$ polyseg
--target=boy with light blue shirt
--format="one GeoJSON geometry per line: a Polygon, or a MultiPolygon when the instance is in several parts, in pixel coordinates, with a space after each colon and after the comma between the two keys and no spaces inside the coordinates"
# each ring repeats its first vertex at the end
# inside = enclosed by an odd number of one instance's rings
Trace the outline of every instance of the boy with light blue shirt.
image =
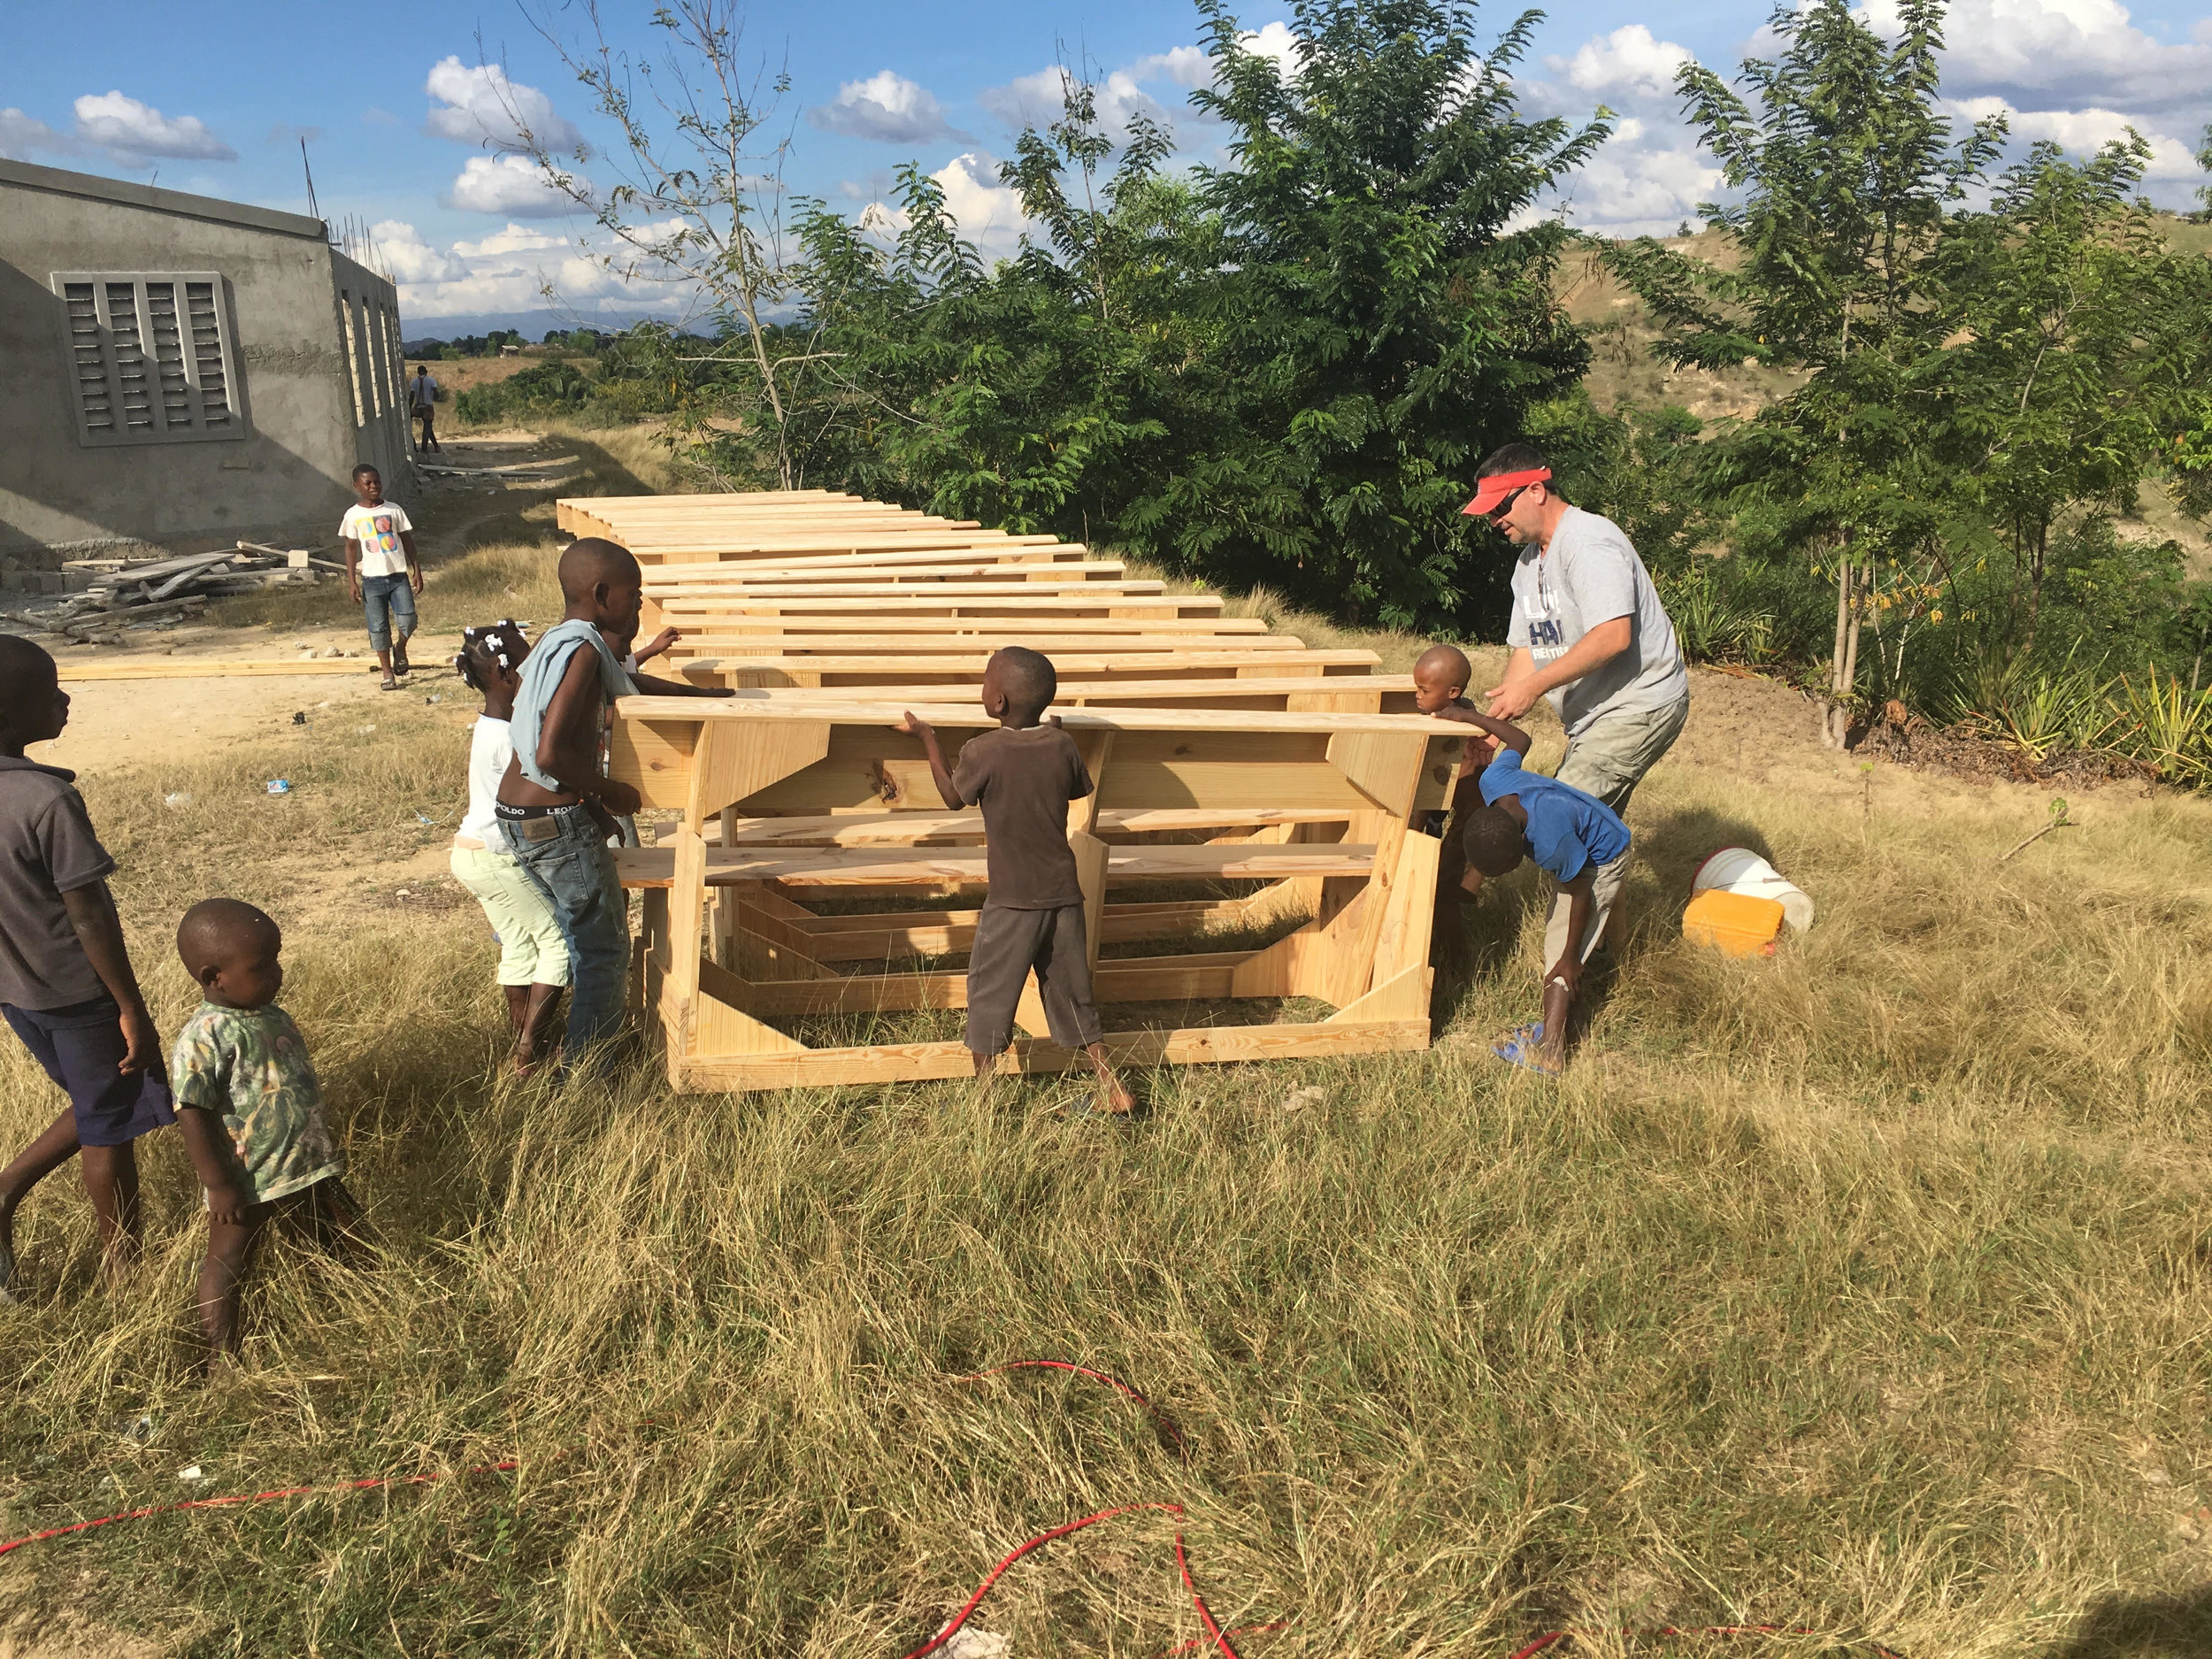
{"type": "Polygon", "coordinates": [[[1549,1076],[1564,1068],[1566,1033],[1585,964],[1602,937],[1623,880],[1632,834],[1617,813],[1588,793],[1522,767],[1532,740],[1522,728],[1466,706],[1436,709],[1433,717],[1473,725],[1496,741],[1498,752],[1476,781],[1484,804],[1461,813],[1461,834],[1468,870],[1461,883],[1471,894],[1530,859],[1554,877],[1558,891],[1546,930],[1541,1018],[1509,1034],[1493,1050],[1509,1063],[1549,1076]]]}

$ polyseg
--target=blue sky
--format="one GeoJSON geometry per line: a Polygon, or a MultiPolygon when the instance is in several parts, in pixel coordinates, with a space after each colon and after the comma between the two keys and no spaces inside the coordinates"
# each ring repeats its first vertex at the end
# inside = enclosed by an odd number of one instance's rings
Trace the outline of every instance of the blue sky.
{"type": "MultiPolygon", "coordinates": [[[[410,335],[541,311],[549,280],[566,314],[613,319],[673,303],[670,295],[611,279],[579,252],[590,226],[549,200],[522,162],[498,149],[507,108],[523,108],[537,128],[599,141],[605,132],[572,73],[517,7],[394,1],[366,10],[315,0],[190,6],[116,0],[100,8],[10,5],[0,20],[0,154],[304,211],[298,138],[306,135],[322,212],[369,223],[401,283],[410,335]]],[[[1020,234],[1018,211],[995,176],[1025,113],[1053,113],[1053,65],[1065,56],[1091,65],[1110,117],[1141,107],[1173,119],[1185,158],[1211,159],[1220,134],[1191,117],[1183,101],[1204,73],[1195,10],[1184,0],[895,4],[880,0],[818,0],[803,9],[755,7],[747,17],[744,57],[789,70],[787,187],[860,211],[908,158],[939,176],[969,233],[988,251],[1005,251],[1020,234]]],[[[2168,205],[2185,205],[2200,181],[2191,157],[2212,113],[2212,0],[1958,0],[1952,11],[1946,90],[1963,116],[2006,106],[2022,134],[2089,148],[2131,121],[2156,145],[2149,192],[2168,205]]],[[[1608,1],[1554,10],[1519,80],[1531,111],[1580,116],[1602,101],[1624,117],[1619,133],[1559,205],[1578,225],[1625,231],[1671,229],[1713,186],[1709,165],[1681,125],[1671,77],[1690,58],[1725,68],[1757,45],[1766,10],[1755,0],[1702,5],[1608,1]]],[[[642,0],[602,0],[612,43],[635,51],[652,49],[642,0]]],[[[1287,4],[1258,0],[1238,17],[1260,50],[1286,50],[1287,4]]],[[[572,34],[585,23],[574,0],[551,18],[572,34]]],[[[1493,29],[1513,14],[1498,7],[1478,14],[1493,29]]],[[[1878,20],[1894,0],[1870,0],[1878,20]]]]}

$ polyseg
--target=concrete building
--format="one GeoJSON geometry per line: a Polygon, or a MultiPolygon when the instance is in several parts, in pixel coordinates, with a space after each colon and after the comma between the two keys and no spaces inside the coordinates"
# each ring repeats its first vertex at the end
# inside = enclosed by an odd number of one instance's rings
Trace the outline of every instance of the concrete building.
{"type": "Polygon", "coordinates": [[[413,496],[396,288],[331,246],[321,219],[18,162],[0,160],[0,552],[31,568],[138,542],[180,553],[248,540],[283,546],[333,546],[357,462],[378,465],[391,496],[413,496]]]}

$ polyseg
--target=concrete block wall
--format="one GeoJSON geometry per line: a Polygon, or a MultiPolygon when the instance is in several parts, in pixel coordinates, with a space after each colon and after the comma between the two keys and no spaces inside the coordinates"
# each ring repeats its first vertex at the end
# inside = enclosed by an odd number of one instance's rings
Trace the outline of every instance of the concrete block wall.
{"type": "Polygon", "coordinates": [[[415,491],[401,400],[377,376],[376,342],[388,334],[390,357],[397,361],[397,296],[392,284],[334,250],[319,219],[2,159],[0,163],[0,553],[42,565],[137,543],[179,553],[228,545],[242,538],[283,546],[333,544],[339,518],[352,499],[349,475],[358,459],[380,465],[389,493],[404,503],[415,491]],[[177,273],[213,271],[224,279],[243,435],[235,439],[88,448],[79,441],[73,376],[56,272],[177,273]],[[341,292],[355,310],[350,356],[341,292]],[[373,391],[357,407],[355,374],[373,391]]]}

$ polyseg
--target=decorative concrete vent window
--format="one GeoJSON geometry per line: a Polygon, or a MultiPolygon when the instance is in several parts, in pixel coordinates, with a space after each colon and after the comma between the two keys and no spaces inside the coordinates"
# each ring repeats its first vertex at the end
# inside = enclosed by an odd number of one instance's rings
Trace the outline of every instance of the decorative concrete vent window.
{"type": "Polygon", "coordinates": [[[58,273],[51,280],[61,300],[79,441],[85,447],[242,439],[246,427],[236,403],[237,375],[234,334],[224,280],[214,273],[58,273]]]}

